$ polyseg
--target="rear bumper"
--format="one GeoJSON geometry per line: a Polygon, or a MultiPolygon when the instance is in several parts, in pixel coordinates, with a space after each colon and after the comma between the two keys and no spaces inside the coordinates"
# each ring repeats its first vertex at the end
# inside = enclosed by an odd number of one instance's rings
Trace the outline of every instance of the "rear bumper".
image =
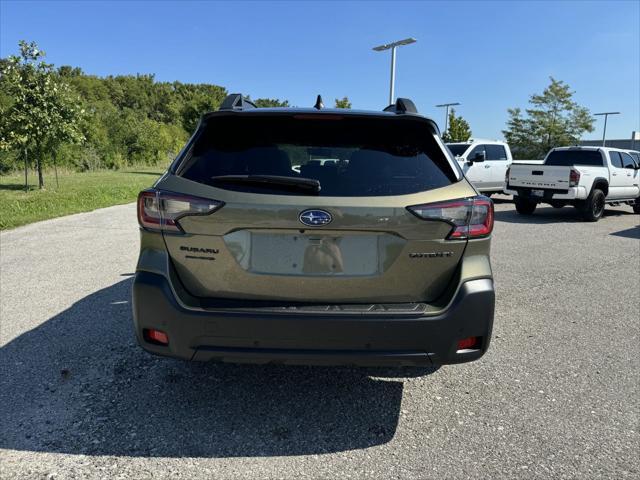
{"type": "Polygon", "coordinates": [[[137,272],[133,287],[133,318],[139,344],[150,353],[191,360],[266,363],[381,366],[396,365],[422,365],[460,363],[479,359],[489,347],[493,321],[495,299],[493,281],[489,279],[470,280],[461,285],[449,306],[444,312],[432,316],[393,314],[350,314],[334,315],[326,312],[314,314],[276,313],[253,310],[193,310],[184,308],[178,303],[165,276],[147,272],[137,272]],[[156,345],[144,339],[143,329],[152,329],[164,331],[169,337],[169,346],[156,345]],[[458,341],[471,336],[482,337],[480,348],[456,352],[458,341]]]}
{"type": "Polygon", "coordinates": [[[542,197],[538,196],[533,196],[531,193],[532,188],[518,188],[509,186],[504,188],[504,193],[508,195],[518,196],[529,199],[541,202],[544,202],[552,200],[572,200],[585,199],[587,195],[584,187],[571,187],[566,190],[551,190],[542,188],[532,190],[540,190],[544,192],[542,197]]]}

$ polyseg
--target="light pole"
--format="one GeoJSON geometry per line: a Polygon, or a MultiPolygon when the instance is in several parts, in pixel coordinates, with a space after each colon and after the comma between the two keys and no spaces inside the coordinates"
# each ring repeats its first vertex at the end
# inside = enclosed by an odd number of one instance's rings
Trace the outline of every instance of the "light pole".
{"type": "Polygon", "coordinates": [[[389,104],[394,104],[395,73],[396,55],[396,47],[404,45],[408,45],[416,42],[417,40],[413,38],[408,38],[394,42],[374,47],[373,50],[376,51],[382,51],[386,50],[391,49],[391,74],[390,83],[389,104]]]}
{"type": "Polygon", "coordinates": [[[443,134],[446,134],[447,130],[447,126],[449,109],[450,106],[457,106],[461,104],[457,102],[454,103],[448,103],[436,105],[436,107],[440,107],[438,108],[444,107],[446,108],[445,119],[443,134]]]}
{"type": "Polygon", "coordinates": [[[597,113],[593,114],[596,116],[600,116],[604,115],[605,119],[604,122],[603,139],[602,146],[606,146],[606,135],[607,119],[609,115],[621,114],[619,113],[621,112],[603,112],[601,113],[597,113]]]}

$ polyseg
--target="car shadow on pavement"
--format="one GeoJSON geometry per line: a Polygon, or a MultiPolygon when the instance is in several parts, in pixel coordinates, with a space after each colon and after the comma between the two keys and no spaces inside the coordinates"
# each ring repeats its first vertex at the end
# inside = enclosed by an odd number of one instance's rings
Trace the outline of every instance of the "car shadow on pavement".
{"type": "MultiPolygon", "coordinates": [[[[562,208],[544,207],[538,207],[533,215],[523,215],[518,213],[515,209],[495,211],[494,217],[496,221],[511,223],[526,224],[540,224],[563,223],[579,223],[584,222],[579,211],[573,207],[567,206],[562,208]]],[[[632,215],[635,213],[628,211],[606,209],[604,213],[604,217],[611,217],[627,215],[632,215]]]]}
{"type": "Polygon", "coordinates": [[[622,238],[640,239],[640,225],[637,225],[639,226],[628,228],[630,229],[621,230],[616,232],[610,233],[610,235],[615,236],[624,237],[622,238]]]}
{"type": "MultiPolygon", "coordinates": [[[[95,455],[187,457],[220,457],[318,454],[364,448],[387,443],[393,438],[398,422],[403,390],[402,380],[373,377],[385,371],[350,368],[265,366],[191,363],[152,356],[135,345],[130,309],[131,277],[112,286],[87,296],[40,326],[19,336],[0,349],[2,376],[0,420],[0,448],[19,450],[95,455]]],[[[435,372],[434,368],[418,370],[423,375],[435,372]]]]}
{"type": "Polygon", "coordinates": [[[491,199],[494,203],[495,204],[508,204],[513,203],[513,199],[512,198],[502,197],[497,197],[494,195],[490,197],[492,198],[491,199]]]}

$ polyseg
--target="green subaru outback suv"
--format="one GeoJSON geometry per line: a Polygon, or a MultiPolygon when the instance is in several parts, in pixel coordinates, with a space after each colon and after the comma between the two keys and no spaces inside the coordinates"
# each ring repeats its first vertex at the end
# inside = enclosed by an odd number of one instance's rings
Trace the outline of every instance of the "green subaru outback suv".
{"type": "Polygon", "coordinates": [[[257,108],[239,94],[229,95],[219,110],[203,116],[197,130],[165,174],[151,188],[140,193],[137,205],[142,244],[133,287],[133,316],[138,342],[148,352],[190,360],[295,364],[418,365],[458,363],[479,359],[489,346],[494,314],[494,288],[490,263],[490,242],[493,225],[493,203],[473,189],[440,139],[438,128],[432,120],[418,114],[411,100],[401,99],[381,112],[322,109],[319,102],[315,108],[257,108]]]}

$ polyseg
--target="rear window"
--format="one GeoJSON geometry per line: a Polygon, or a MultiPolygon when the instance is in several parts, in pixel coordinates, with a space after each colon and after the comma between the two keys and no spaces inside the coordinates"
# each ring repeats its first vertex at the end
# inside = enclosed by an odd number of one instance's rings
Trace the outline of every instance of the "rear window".
{"type": "Polygon", "coordinates": [[[608,153],[610,154],[609,155],[612,166],[616,167],[617,168],[623,168],[623,164],[622,159],[620,152],[616,152],[612,151],[608,153]]]}
{"type": "Polygon", "coordinates": [[[213,181],[214,177],[252,175],[313,179],[320,182],[319,196],[376,196],[408,194],[446,186],[457,180],[456,175],[428,125],[420,121],[396,118],[392,119],[304,114],[294,115],[252,115],[211,117],[181,162],[176,173],[187,179],[229,190],[257,193],[280,194],[299,194],[273,184],[222,183],[213,181]]]}
{"type": "Polygon", "coordinates": [[[550,153],[545,161],[545,165],[556,166],[572,166],[576,165],[593,166],[604,166],[602,155],[598,150],[558,150],[550,153]]]}
{"type": "Polygon", "coordinates": [[[507,160],[507,156],[505,147],[501,145],[486,145],[486,160],[497,160],[501,161],[503,160],[507,160]]]}

